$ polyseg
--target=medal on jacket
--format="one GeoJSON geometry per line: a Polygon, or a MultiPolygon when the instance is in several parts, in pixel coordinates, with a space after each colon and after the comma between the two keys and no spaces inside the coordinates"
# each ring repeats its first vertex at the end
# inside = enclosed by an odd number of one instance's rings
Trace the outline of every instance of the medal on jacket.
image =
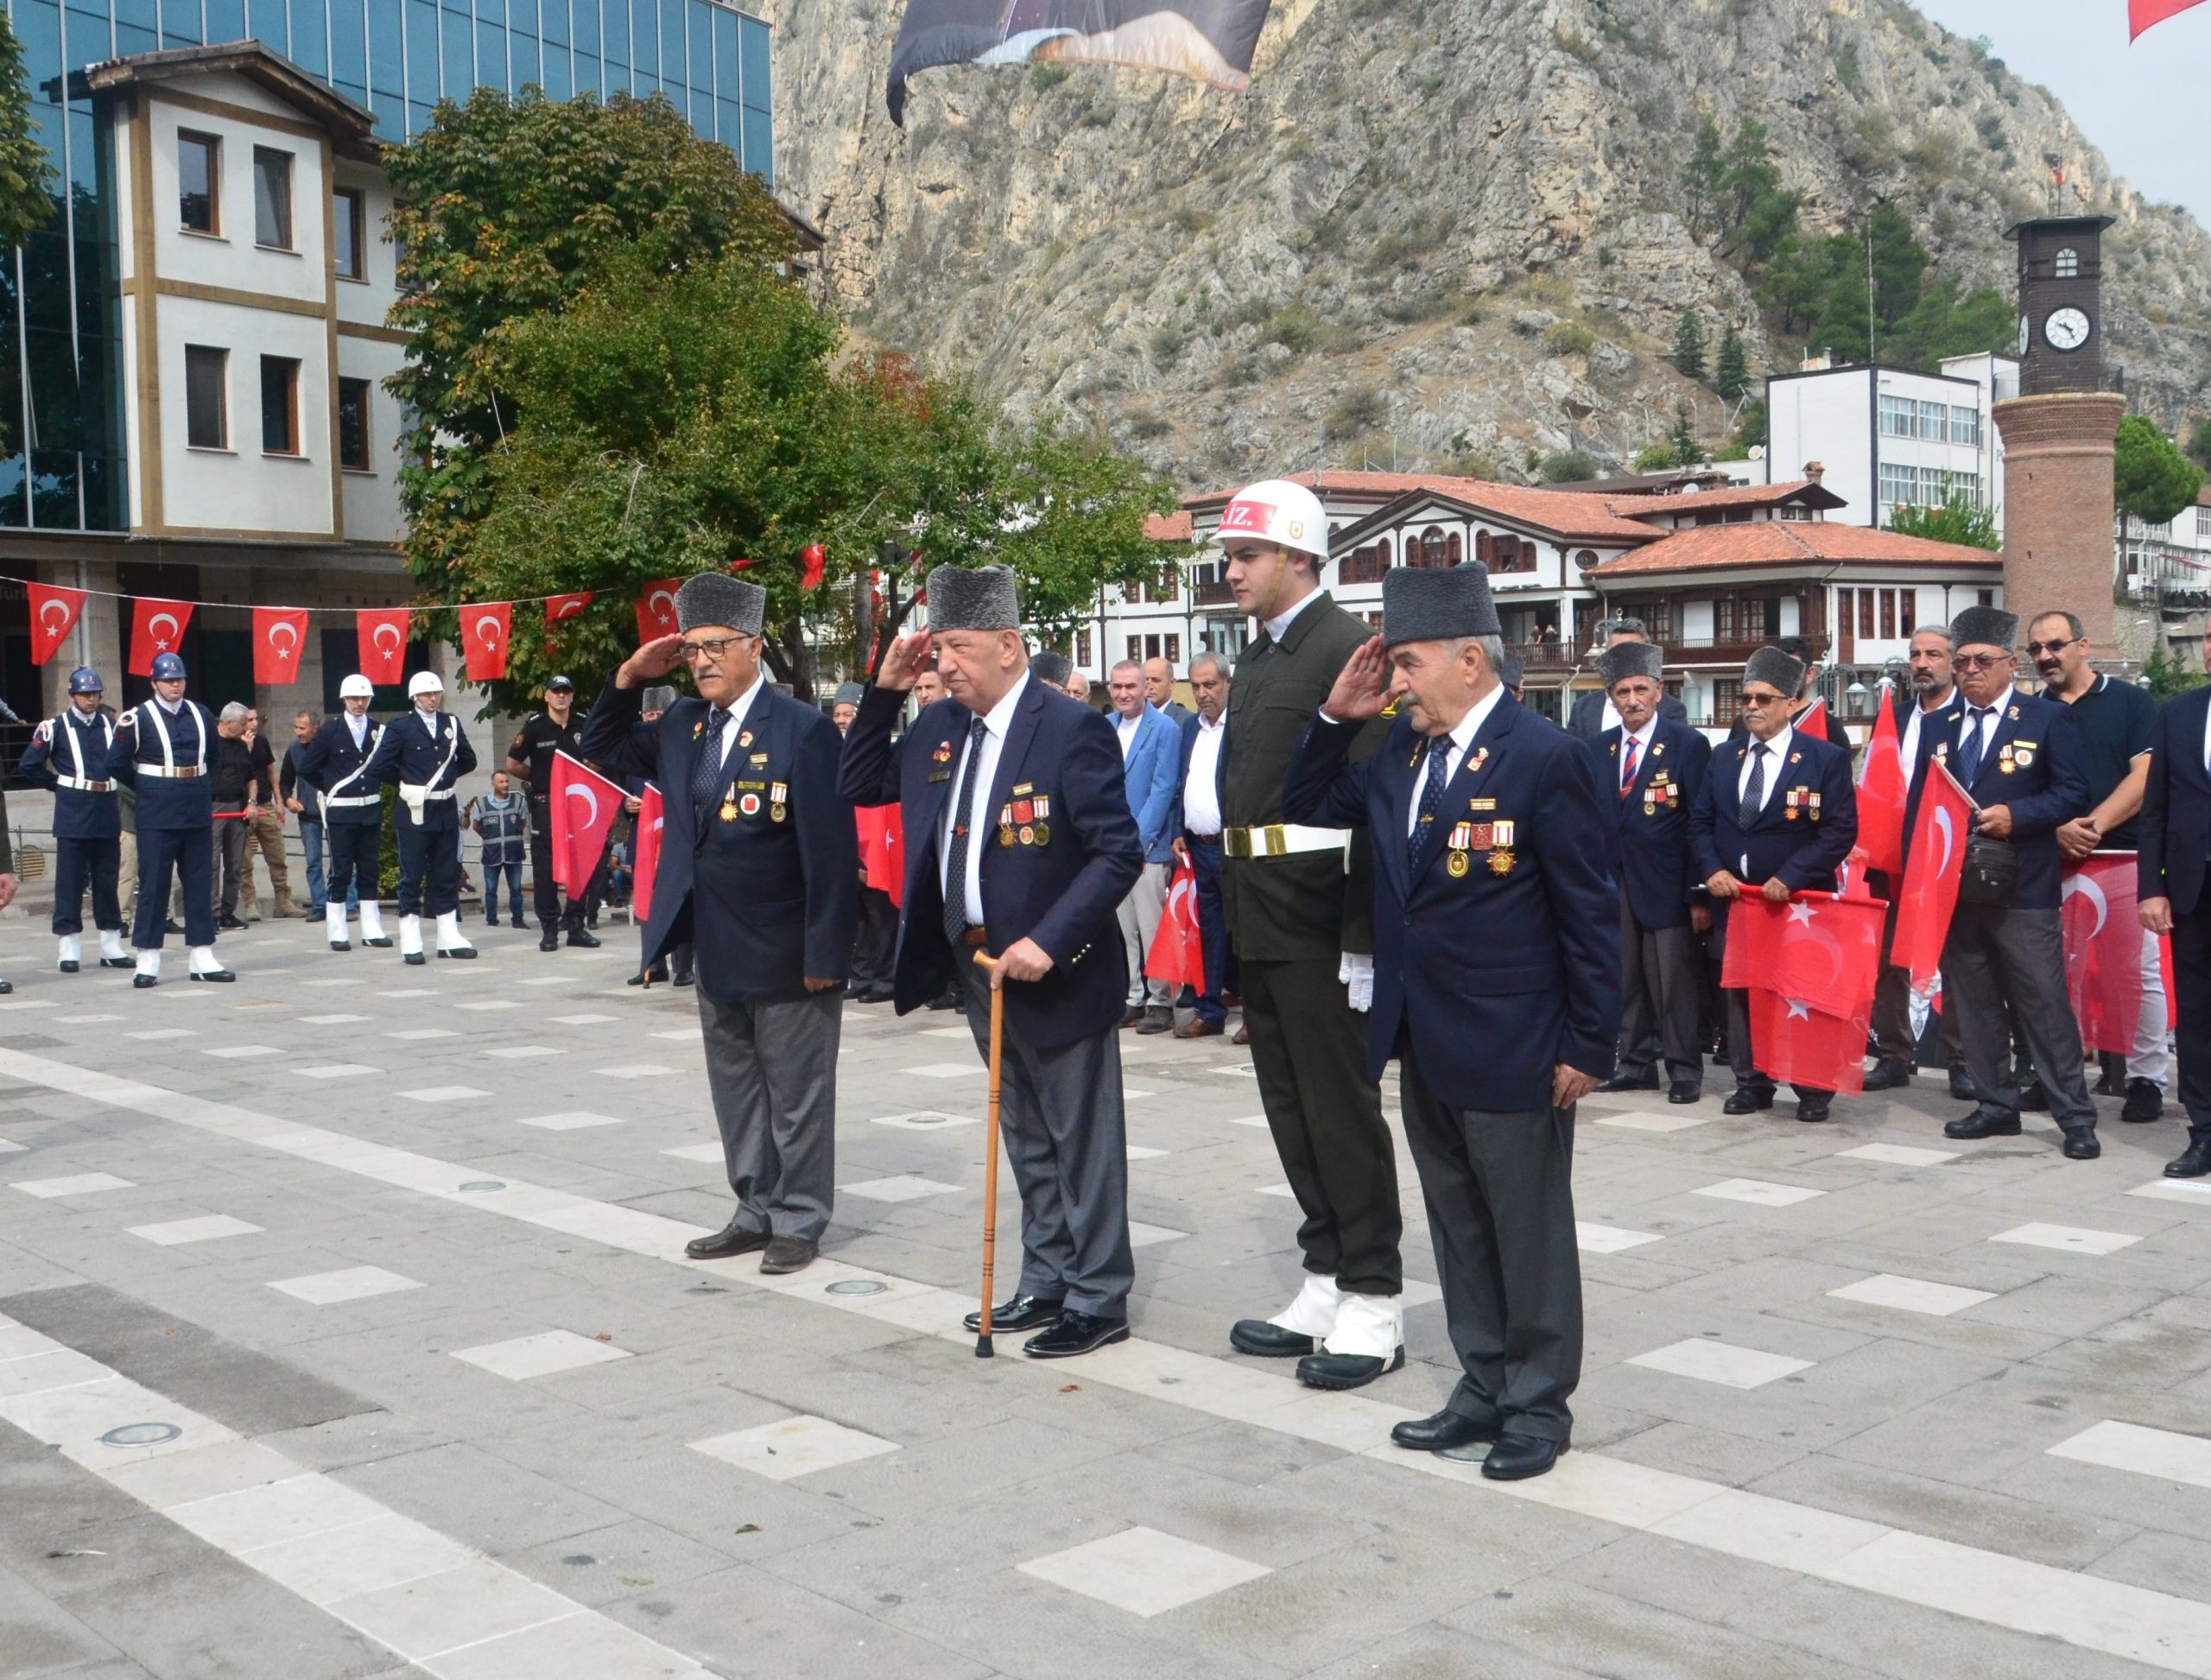
{"type": "Polygon", "coordinates": [[[1447,872],[1454,878],[1463,878],[1469,873],[1471,864],[1469,853],[1462,849],[1454,849],[1448,853],[1446,864],[1447,872]]]}
{"type": "Polygon", "coordinates": [[[1517,861],[1514,853],[1509,850],[1497,849],[1491,852],[1488,859],[1488,867],[1492,875],[1501,878],[1510,875],[1517,861]]]}
{"type": "Polygon", "coordinates": [[[788,785],[782,783],[773,783],[770,791],[770,815],[772,821],[781,823],[786,820],[788,803],[788,785]]]}
{"type": "MultiPolygon", "coordinates": [[[[735,788],[733,783],[725,791],[719,813],[720,820],[725,823],[736,821],[740,810],[735,800],[735,788]]],[[[753,809],[757,811],[757,802],[756,798],[753,802],[753,809]]]]}

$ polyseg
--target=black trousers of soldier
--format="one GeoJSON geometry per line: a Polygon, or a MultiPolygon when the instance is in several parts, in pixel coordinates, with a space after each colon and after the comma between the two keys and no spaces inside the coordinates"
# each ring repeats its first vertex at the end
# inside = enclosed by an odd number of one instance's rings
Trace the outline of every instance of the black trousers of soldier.
{"type": "Polygon", "coordinates": [[[331,822],[325,827],[329,854],[326,885],[326,903],[333,894],[338,903],[344,904],[351,893],[361,903],[376,903],[380,896],[382,824],[344,824],[331,822]]]}
{"type": "Polygon", "coordinates": [[[57,935],[79,935],[83,931],[82,903],[86,884],[90,884],[95,927],[101,930],[120,930],[124,925],[119,905],[118,890],[121,846],[119,838],[101,840],[63,838],[56,840],[57,856],[52,930],[57,935]]]}
{"type": "Polygon", "coordinates": [[[207,948],[215,942],[212,882],[212,823],[187,829],[155,828],[138,831],[138,890],[131,942],[138,949],[161,949],[164,944],[166,916],[173,881],[181,884],[187,948],[207,948]]]}
{"type": "Polygon", "coordinates": [[[581,895],[569,894],[564,909],[554,873],[549,815],[533,804],[530,837],[533,910],[542,928],[550,929],[557,926],[580,929],[589,914],[595,914],[605,900],[609,879],[608,861],[603,857],[581,895]]]}
{"type": "Polygon", "coordinates": [[[397,895],[398,914],[438,916],[458,910],[460,863],[453,830],[426,830],[402,819],[396,824],[400,871],[397,895]]]}

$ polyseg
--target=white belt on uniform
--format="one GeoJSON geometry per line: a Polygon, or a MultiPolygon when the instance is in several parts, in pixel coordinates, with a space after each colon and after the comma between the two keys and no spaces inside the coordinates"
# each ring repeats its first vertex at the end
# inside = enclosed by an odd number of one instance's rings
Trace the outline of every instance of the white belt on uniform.
{"type": "Polygon", "coordinates": [[[94,780],[73,776],[57,774],[54,778],[56,784],[63,789],[104,795],[112,789],[113,783],[104,780],[94,780]]]}
{"type": "Polygon", "coordinates": [[[149,764],[141,764],[136,767],[138,774],[164,779],[194,779],[205,774],[205,767],[199,765],[156,765],[149,764]]]}
{"type": "MultiPolygon", "coordinates": [[[[411,805],[418,805],[428,800],[449,800],[456,797],[456,790],[452,787],[434,790],[425,784],[411,784],[401,783],[398,788],[401,798],[411,805]]],[[[366,800],[360,802],[375,802],[366,800]]]]}
{"type": "Polygon", "coordinates": [[[358,808],[380,804],[380,795],[347,796],[326,796],[320,802],[325,808],[358,808]]]}
{"type": "Polygon", "coordinates": [[[1232,858],[1265,858],[1347,849],[1351,831],[1290,824],[1225,827],[1220,839],[1225,854],[1232,858]]]}

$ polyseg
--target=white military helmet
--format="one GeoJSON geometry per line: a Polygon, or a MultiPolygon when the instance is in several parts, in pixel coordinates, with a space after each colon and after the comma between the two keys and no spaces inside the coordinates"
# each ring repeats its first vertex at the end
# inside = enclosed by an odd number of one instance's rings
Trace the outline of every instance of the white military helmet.
{"type": "Polygon", "coordinates": [[[340,684],[339,693],[341,700],[353,698],[373,699],[374,689],[371,682],[364,675],[357,673],[346,676],[340,684]]]}
{"type": "Polygon", "coordinates": [[[1238,537],[1247,537],[1302,551],[1325,561],[1329,549],[1327,520],[1320,499],[1312,490],[1283,479],[1258,482],[1239,491],[1227,504],[1213,541],[1220,545],[1238,537]]]}
{"type": "Polygon", "coordinates": [[[410,700],[427,694],[443,694],[445,686],[441,679],[434,670],[425,669],[415,673],[409,681],[408,692],[410,700]]]}

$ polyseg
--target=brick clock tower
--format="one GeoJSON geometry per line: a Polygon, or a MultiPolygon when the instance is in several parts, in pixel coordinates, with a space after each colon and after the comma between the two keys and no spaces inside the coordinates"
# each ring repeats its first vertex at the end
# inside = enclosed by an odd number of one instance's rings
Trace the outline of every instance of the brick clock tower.
{"type": "Polygon", "coordinates": [[[2088,625],[2094,657],[2117,657],[2112,603],[2115,567],[2113,471],[2116,433],[2125,408],[2125,397],[2101,390],[2100,234],[2113,223],[2108,216],[2035,219],[2015,225],[2006,235],[2018,246],[2020,396],[1995,404],[1993,413],[2005,447],[2005,604],[2024,618],[2050,608],[2070,608],[2088,625]]]}

